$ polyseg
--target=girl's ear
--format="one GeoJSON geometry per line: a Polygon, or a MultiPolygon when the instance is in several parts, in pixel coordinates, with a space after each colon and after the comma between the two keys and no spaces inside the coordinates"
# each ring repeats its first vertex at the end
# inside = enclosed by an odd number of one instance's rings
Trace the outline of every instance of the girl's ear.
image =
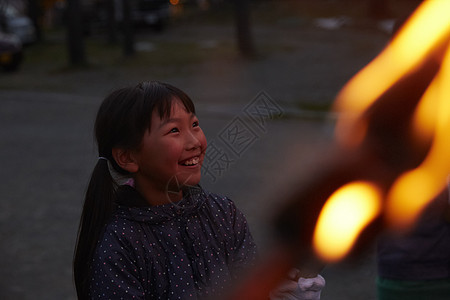
{"type": "Polygon", "coordinates": [[[134,158],[131,150],[122,149],[118,148],[113,148],[112,151],[112,155],[114,158],[117,164],[123,169],[131,173],[136,173],[139,169],[139,167],[134,158]]]}

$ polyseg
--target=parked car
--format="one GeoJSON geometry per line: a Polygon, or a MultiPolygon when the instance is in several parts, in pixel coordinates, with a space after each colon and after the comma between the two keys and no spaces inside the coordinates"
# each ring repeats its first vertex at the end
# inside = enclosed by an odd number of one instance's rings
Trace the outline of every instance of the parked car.
{"type": "Polygon", "coordinates": [[[31,44],[37,40],[36,32],[32,22],[30,18],[21,12],[14,6],[10,4],[6,3],[1,6],[0,13],[0,30],[6,33],[14,35],[18,37],[23,45],[31,44]]]}
{"type": "Polygon", "coordinates": [[[14,71],[18,69],[23,59],[23,51],[22,44],[20,40],[17,36],[9,34],[4,33],[0,31],[0,68],[6,71],[14,71]]]}

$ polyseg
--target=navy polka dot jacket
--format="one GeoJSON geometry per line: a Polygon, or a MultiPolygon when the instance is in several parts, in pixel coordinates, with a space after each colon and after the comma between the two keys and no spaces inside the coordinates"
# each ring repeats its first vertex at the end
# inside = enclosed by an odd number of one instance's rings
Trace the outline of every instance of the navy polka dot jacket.
{"type": "Polygon", "coordinates": [[[180,202],[150,207],[134,188],[127,186],[120,186],[118,193],[118,209],[106,227],[104,234],[97,247],[91,270],[90,293],[91,298],[108,299],[203,299],[223,294],[226,289],[246,268],[255,263],[257,251],[245,218],[230,199],[209,193],[199,187],[191,188],[180,202]]]}

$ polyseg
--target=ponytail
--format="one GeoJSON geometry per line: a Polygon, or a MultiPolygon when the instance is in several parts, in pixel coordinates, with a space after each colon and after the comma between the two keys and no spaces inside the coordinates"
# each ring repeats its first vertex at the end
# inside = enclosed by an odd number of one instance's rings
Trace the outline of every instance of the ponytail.
{"type": "Polygon", "coordinates": [[[90,269],[97,243],[101,236],[105,225],[110,218],[114,210],[116,184],[110,173],[108,166],[108,161],[102,158],[97,163],[92,173],[90,181],[87,189],[79,227],[73,262],[74,278],[78,299],[88,299],[89,284],[90,276],[90,269]]]}

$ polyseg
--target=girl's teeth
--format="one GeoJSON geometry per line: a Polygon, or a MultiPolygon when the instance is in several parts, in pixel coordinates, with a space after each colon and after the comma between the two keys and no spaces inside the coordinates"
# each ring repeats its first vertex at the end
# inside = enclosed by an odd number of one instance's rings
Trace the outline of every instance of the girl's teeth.
{"type": "Polygon", "coordinates": [[[199,160],[199,159],[200,158],[196,157],[194,158],[193,158],[185,162],[184,165],[193,165],[198,164],[199,160]]]}

